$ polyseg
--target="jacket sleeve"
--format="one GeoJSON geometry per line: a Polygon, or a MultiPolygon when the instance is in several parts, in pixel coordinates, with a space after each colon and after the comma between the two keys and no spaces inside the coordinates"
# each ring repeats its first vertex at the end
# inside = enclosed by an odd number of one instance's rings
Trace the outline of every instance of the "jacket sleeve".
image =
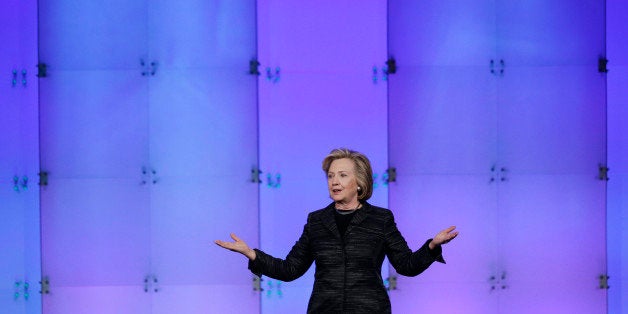
{"type": "Polygon", "coordinates": [[[258,249],[254,249],[256,253],[256,259],[248,262],[248,269],[257,276],[265,275],[272,278],[283,281],[291,281],[296,279],[303,275],[310,267],[313,262],[313,259],[309,242],[309,216],[308,223],[304,227],[303,233],[287,255],[285,259],[276,258],[258,249]]]}
{"type": "Polygon", "coordinates": [[[397,228],[393,215],[391,213],[386,222],[385,233],[386,253],[392,265],[399,274],[406,276],[415,276],[421,273],[431,265],[435,261],[446,263],[442,256],[442,248],[439,246],[430,251],[429,244],[432,239],[428,239],[417,251],[412,252],[408,246],[407,243],[397,228]]]}

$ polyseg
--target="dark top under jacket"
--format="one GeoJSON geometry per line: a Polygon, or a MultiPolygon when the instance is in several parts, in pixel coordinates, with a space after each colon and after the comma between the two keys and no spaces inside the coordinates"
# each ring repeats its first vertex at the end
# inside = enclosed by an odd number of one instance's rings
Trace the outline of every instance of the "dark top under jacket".
{"type": "Polygon", "coordinates": [[[418,251],[412,252],[397,228],[391,210],[370,205],[365,202],[362,208],[356,210],[343,238],[339,233],[334,216],[335,210],[334,203],[322,209],[310,213],[302,234],[285,259],[275,258],[256,248],[256,259],[249,262],[248,268],[258,276],[264,275],[281,281],[291,281],[303,275],[311,267],[312,261],[316,263],[314,284],[308,307],[307,313],[391,313],[390,301],[381,276],[381,266],[386,255],[398,274],[408,276],[415,276],[426,270],[435,260],[444,263],[440,246],[433,250],[428,249],[429,239],[418,251]]]}

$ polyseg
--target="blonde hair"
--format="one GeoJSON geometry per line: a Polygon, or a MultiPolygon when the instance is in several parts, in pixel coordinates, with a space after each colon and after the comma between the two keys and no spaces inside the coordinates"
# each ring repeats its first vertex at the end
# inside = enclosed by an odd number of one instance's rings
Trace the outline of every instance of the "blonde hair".
{"type": "Polygon", "coordinates": [[[322,163],[322,168],[326,176],[331,165],[334,160],[346,158],[352,161],[354,165],[357,184],[360,189],[358,191],[358,199],[365,201],[371,197],[373,192],[373,173],[369,159],[364,154],[345,148],[338,148],[332,150],[324,159],[322,163]]]}

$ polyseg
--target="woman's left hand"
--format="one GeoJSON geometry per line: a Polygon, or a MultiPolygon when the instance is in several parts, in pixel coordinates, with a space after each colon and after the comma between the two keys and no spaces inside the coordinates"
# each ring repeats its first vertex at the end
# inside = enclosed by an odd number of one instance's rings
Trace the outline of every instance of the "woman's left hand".
{"type": "Polygon", "coordinates": [[[429,249],[433,249],[437,246],[448,243],[449,242],[455,238],[459,233],[458,231],[454,232],[452,231],[454,231],[456,227],[452,226],[439,232],[432,240],[429,244],[429,249]]]}

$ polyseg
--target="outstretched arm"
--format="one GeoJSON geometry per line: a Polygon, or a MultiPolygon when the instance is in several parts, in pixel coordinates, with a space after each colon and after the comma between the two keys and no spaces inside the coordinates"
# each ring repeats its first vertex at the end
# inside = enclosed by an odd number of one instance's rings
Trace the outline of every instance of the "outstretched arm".
{"type": "Polygon", "coordinates": [[[300,238],[293,247],[285,259],[276,258],[258,249],[251,249],[247,244],[232,233],[231,237],[235,242],[230,242],[218,240],[214,241],[217,245],[226,249],[245,255],[249,260],[248,268],[255,274],[259,276],[264,275],[276,279],[284,281],[291,281],[303,275],[309,268],[313,262],[313,259],[309,247],[308,226],[306,225],[300,238]]]}
{"type": "Polygon", "coordinates": [[[427,241],[416,251],[412,252],[408,246],[405,240],[398,230],[391,213],[386,229],[386,238],[387,254],[391,263],[399,274],[407,276],[415,276],[421,273],[431,265],[435,261],[445,263],[442,254],[441,245],[450,241],[457,236],[458,232],[451,233],[456,227],[448,228],[438,233],[434,238],[427,241]]]}

